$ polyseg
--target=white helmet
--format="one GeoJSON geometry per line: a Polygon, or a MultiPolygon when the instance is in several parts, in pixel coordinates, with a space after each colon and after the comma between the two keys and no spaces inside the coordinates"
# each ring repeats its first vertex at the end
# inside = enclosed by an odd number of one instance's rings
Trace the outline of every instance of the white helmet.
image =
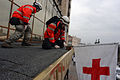
{"type": "Polygon", "coordinates": [[[62,18],[62,22],[67,25],[68,25],[70,21],[68,17],[67,16],[63,16],[62,18]]]}
{"type": "Polygon", "coordinates": [[[33,6],[40,10],[42,10],[42,6],[39,2],[35,2],[34,1],[33,6]]]}

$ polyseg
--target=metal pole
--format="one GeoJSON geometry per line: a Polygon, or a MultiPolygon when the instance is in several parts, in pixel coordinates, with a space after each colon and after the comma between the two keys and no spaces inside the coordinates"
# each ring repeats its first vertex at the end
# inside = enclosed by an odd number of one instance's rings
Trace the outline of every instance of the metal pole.
{"type": "MultiPolygon", "coordinates": [[[[10,20],[12,13],[13,5],[13,1],[15,0],[12,0],[11,3],[11,7],[10,11],[9,20],[10,20]]],[[[7,34],[7,38],[8,40],[10,29],[10,23],[8,23],[8,29],[7,34]]]]}
{"type": "Polygon", "coordinates": [[[34,18],[35,14],[34,13],[32,24],[32,30],[31,37],[30,41],[32,41],[33,30],[34,26],[34,18]]]}
{"type": "Polygon", "coordinates": [[[43,36],[44,36],[45,24],[46,18],[47,6],[47,2],[49,1],[46,0],[46,4],[45,11],[44,21],[43,32],[43,36]]]}

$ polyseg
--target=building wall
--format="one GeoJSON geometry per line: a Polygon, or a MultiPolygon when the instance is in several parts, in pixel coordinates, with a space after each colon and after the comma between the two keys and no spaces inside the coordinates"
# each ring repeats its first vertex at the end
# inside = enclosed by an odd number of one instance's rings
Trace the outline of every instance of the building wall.
{"type": "Polygon", "coordinates": [[[62,15],[70,17],[68,16],[71,16],[67,14],[69,13],[71,9],[70,5],[71,7],[71,0],[54,0],[56,1],[58,6],[61,11],[62,15]]]}
{"type": "Polygon", "coordinates": [[[75,36],[73,36],[72,43],[73,46],[78,46],[81,41],[81,39],[75,36]]]}
{"type": "Polygon", "coordinates": [[[68,46],[72,46],[72,41],[73,37],[69,35],[68,36],[68,46]]]}
{"type": "Polygon", "coordinates": [[[67,16],[68,9],[68,5],[67,5],[69,2],[69,0],[62,0],[62,3],[60,7],[61,10],[63,15],[67,16]]]}
{"type": "MultiPolygon", "coordinates": [[[[69,0],[62,0],[62,4],[61,4],[62,6],[60,7],[60,6],[57,8],[55,5],[54,1],[52,0],[36,0],[42,4],[42,8],[44,8],[39,12],[35,14],[35,17],[31,17],[30,21],[29,22],[32,29],[32,35],[33,33],[32,37],[36,36],[41,37],[43,37],[44,32],[46,28],[45,22],[49,19],[54,16],[61,16],[61,14],[59,12],[58,8],[60,8],[61,11],[63,16],[65,13],[67,16],[68,8],[67,10],[68,6],[69,5],[67,5],[69,0]]],[[[20,6],[27,4],[31,4],[32,5],[35,0],[28,0],[30,1],[26,0],[0,0],[0,11],[1,9],[0,13],[1,17],[0,15],[0,30],[7,35],[7,34],[11,34],[15,31],[12,29],[15,29],[15,27],[9,24],[8,24],[11,14],[12,13],[20,6]]],[[[59,2],[55,1],[57,4],[58,6],[58,3],[59,2]]]]}
{"type": "Polygon", "coordinates": [[[70,36],[69,34],[68,39],[68,43],[71,47],[71,45],[74,46],[78,46],[80,44],[81,40],[81,39],[75,36],[70,36]]]}

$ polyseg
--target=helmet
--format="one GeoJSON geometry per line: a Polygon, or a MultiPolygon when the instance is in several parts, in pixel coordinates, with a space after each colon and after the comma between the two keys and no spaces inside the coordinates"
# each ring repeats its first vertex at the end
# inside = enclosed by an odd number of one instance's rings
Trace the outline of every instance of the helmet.
{"type": "Polygon", "coordinates": [[[61,19],[64,24],[68,25],[69,23],[70,22],[68,17],[67,16],[63,16],[62,19],[61,19]]]}
{"type": "Polygon", "coordinates": [[[42,6],[39,2],[35,2],[34,1],[33,6],[37,8],[35,9],[42,10],[42,6]]]}

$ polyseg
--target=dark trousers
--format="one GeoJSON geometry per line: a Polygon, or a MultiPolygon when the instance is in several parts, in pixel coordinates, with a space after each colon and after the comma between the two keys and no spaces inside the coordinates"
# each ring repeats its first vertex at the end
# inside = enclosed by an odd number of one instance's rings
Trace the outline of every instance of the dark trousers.
{"type": "Polygon", "coordinates": [[[50,42],[48,38],[47,37],[44,41],[43,39],[42,48],[45,49],[50,49],[54,48],[55,45],[61,46],[59,47],[62,48],[64,47],[64,43],[63,45],[64,41],[63,40],[59,40],[55,41],[55,43],[54,44],[50,42]]]}

